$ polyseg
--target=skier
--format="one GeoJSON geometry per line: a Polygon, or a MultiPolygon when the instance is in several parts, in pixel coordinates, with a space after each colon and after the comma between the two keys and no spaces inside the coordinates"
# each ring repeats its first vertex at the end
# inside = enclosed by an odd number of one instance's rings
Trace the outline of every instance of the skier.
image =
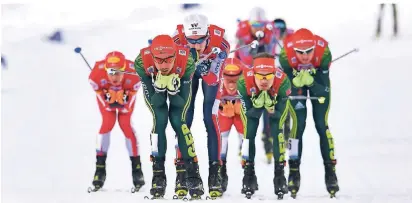
{"type": "MultiPolygon", "coordinates": [[[[281,68],[279,64],[279,57],[280,51],[284,44],[283,41],[288,37],[292,35],[294,31],[293,30],[286,27],[286,22],[282,19],[278,18],[273,21],[273,30],[274,34],[273,37],[273,42],[275,47],[273,53],[276,57],[276,63],[275,63],[278,68],[281,68]]],[[[272,142],[271,137],[266,135],[270,135],[269,124],[269,116],[267,112],[263,112],[264,126],[262,134],[262,140],[264,143],[264,148],[267,158],[267,163],[271,163],[272,158],[271,156],[272,142]]],[[[285,121],[284,132],[285,139],[289,139],[290,129],[290,114],[288,114],[285,121]]]]}
{"type": "Polygon", "coordinates": [[[282,70],[275,67],[275,61],[274,56],[266,53],[261,53],[255,56],[253,63],[253,67],[243,71],[243,75],[238,82],[238,89],[242,106],[240,113],[245,129],[245,134],[242,146],[242,158],[244,161],[244,172],[242,194],[246,194],[246,198],[250,198],[258,188],[257,179],[255,173],[255,154],[256,150],[255,143],[255,139],[260,118],[264,110],[268,111],[270,115],[269,119],[271,136],[273,138],[274,174],[274,192],[280,200],[284,194],[288,194],[286,179],[284,173],[284,168],[286,163],[285,158],[285,140],[282,131],[283,123],[288,112],[287,108],[288,96],[291,92],[291,85],[287,76],[282,70]]]}
{"type": "Polygon", "coordinates": [[[223,71],[223,81],[217,96],[215,97],[220,99],[219,114],[219,127],[221,131],[222,145],[221,153],[222,167],[220,171],[220,174],[222,178],[222,188],[224,192],[226,191],[228,182],[227,167],[226,162],[227,164],[228,139],[231,129],[232,125],[234,125],[236,129],[240,139],[239,146],[239,154],[242,154],[240,152],[242,144],[244,127],[240,115],[240,107],[241,105],[237,89],[237,82],[243,70],[247,68],[239,59],[235,58],[227,58],[225,61],[223,71]]]}
{"type": "MultiPolygon", "coordinates": [[[[184,20],[184,24],[177,25],[177,29],[174,38],[175,43],[182,46],[189,47],[193,55],[197,55],[199,59],[192,81],[192,100],[187,113],[187,124],[190,129],[193,121],[195,99],[199,86],[199,79],[203,79],[201,83],[204,98],[203,105],[203,119],[207,134],[207,142],[209,162],[209,174],[208,179],[209,195],[212,197],[220,197],[222,194],[221,179],[218,173],[221,167],[220,152],[221,146],[220,133],[218,125],[218,112],[219,100],[215,98],[219,87],[219,83],[221,79],[221,67],[229,52],[230,46],[226,39],[224,38],[225,30],[215,25],[209,24],[207,16],[196,14],[188,15],[184,20]]],[[[175,148],[177,152],[176,167],[177,174],[175,192],[184,196],[186,190],[184,180],[185,171],[182,165],[181,155],[179,148],[175,148]]]]}
{"type": "Polygon", "coordinates": [[[254,40],[258,40],[259,44],[256,48],[242,48],[235,52],[235,56],[248,66],[252,66],[253,56],[259,53],[266,52],[272,54],[274,50],[275,44],[273,40],[273,26],[271,22],[266,18],[265,10],[259,7],[255,7],[250,11],[250,15],[248,20],[240,21],[238,27],[236,34],[237,43],[236,44],[236,48],[250,43],[254,40]]]}
{"type": "MultiPolygon", "coordinates": [[[[240,49],[235,52],[235,56],[243,62],[249,66],[252,66],[253,58],[256,54],[264,52],[271,54],[275,54],[276,40],[274,35],[273,24],[266,17],[265,10],[259,7],[255,7],[250,11],[250,15],[248,20],[242,21],[238,24],[238,29],[236,34],[237,42],[237,49],[241,46],[249,43],[255,40],[259,40],[259,45],[255,48],[246,48],[240,49]]],[[[272,160],[272,140],[270,134],[270,130],[268,120],[268,115],[265,111],[263,114],[263,126],[262,139],[265,153],[268,165],[272,160]]]]}
{"type": "MultiPolygon", "coordinates": [[[[398,31],[398,19],[397,4],[393,3],[392,4],[393,24],[393,37],[397,37],[398,31]]],[[[380,5],[379,14],[377,22],[376,37],[377,38],[379,38],[381,35],[381,30],[382,18],[384,14],[385,3],[381,3],[380,5]]]]}
{"type": "Polygon", "coordinates": [[[153,128],[151,134],[151,142],[152,150],[151,159],[153,163],[153,171],[152,186],[150,193],[155,198],[163,198],[167,184],[165,171],[166,137],[165,131],[169,119],[174,130],[177,135],[178,143],[182,153],[182,157],[187,174],[186,180],[188,189],[191,197],[196,199],[201,197],[204,194],[203,183],[200,176],[197,157],[195,152],[194,139],[188,126],[186,113],[191,101],[191,83],[194,72],[194,60],[188,48],[177,47],[170,36],[166,35],[158,35],[153,40],[150,46],[142,49],[135,61],[135,70],[141,79],[144,92],[145,101],[153,116],[153,128]],[[166,98],[169,98],[170,104],[168,109],[166,98]]]}
{"type": "Polygon", "coordinates": [[[113,69],[123,71],[133,71],[133,62],[126,59],[122,53],[117,51],[112,51],[106,55],[106,59],[96,62],[89,76],[89,82],[96,93],[97,102],[102,116],[102,124],[97,139],[96,169],[93,182],[94,192],[103,187],[106,177],[106,163],[107,153],[109,148],[111,132],[117,120],[119,121],[119,125],[126,138],[126,146],[128,150],[131,162],[133,183],[137,192],[145,183],[142,171],[138,143],[135,132],[131,124],[131,117],[134,107],[136,98],[136,94],[140,87],[141,83],[139,77],[132,75],[125,75],[122,73],[108,74],[108,69],[113,69]]]}
{"type": "MultiPolygon", "coordinates": [[[[293,83],[291,95],[295,96],[300,95],[307,96],[309,90],[310,96],[319,97],[319,100],[311,100],[313,111],[313,116],[316,129],[320,137],[320,144],[325,171],[325,181],[328,192],[333,196],[339,190],[338,183],[335,171],[336,160],[334,156],[334,144],[332,135],[329,129],[328,119],[328,115],[330,108],[330,94],[331,90],[330,86],[329,69],[332,57],[327,41],[321,37],[313,34],[310,30],[303,28],[298,30],[290,37],[285,42],[286,46],[282,49],[279,60],[283,69],[293,83]]],[[[306,100],[291,100],[289,108],[293,122],[293,126],[289,140],[289,165],[290,171],[288,181],[288,187],[291,192],[295,198],[300,186],[300,172],[299,167],[301,162],[302,150],[302,137],[305,129],[307,112],[306,107],[306,100]]]]}

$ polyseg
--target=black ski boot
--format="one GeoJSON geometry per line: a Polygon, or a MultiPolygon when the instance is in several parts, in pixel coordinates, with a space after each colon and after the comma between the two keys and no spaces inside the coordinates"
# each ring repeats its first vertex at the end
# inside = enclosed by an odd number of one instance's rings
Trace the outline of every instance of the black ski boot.
{"type": "Polygon", "coordinates": [[[334,161],[326,163],[324,163],[325,171],[325,182],[327,190],[330,194],[331,199],[332,198],[335,197],[336,192],[340,191],[339,190],[338,182],[336,174],[336,170],[335,166],[336,164],[336,160],[334,160],[334,161]]]}
{"type": "Polygon", "coordinates": [[[186,196],[188,192],[187,183],[187,175],[183,160],[179,159],[175,159],[176,173],[175,190],[175,194],[174,199],[181,199],[185,196],[186,196]]]}
{"type": "Polygon", "coordinates": [[[220,165],[219,161],[215,161],[211,162],[209,160],[209,175],[208,179],[209,195],[212,199],[213,198],[221,197],[223,193],[222,187],[220,174],[219,174],[221,166],[220,165]]]}
{"type": "Polygon", "coordinates": [[[258,190],[257,178],[255,174],[254,162],[252,162],[247,161],[244,165],[244,176],[242,182],[243,182],[243,186],[241,192],[241,193],[246,195],[246,198],[250,199],[253,194],[258,190]]]}
{"type": "Polygon", "coordinates": [[[222,165],[220,170],[220,174],[222,181],[222,190],[224,193],[227,189],[228,182],[227,167],[226,165],[227,161],[223,161],[223,165],[222,165]]]}
{"type": "Polygon", "coordinates": [[[94,176],[93,182],[92,183],[95,188],[92,190],[96,191],[103,187],[104,184],[106,179],[106,160],[107,156],[105,155],[103,156],[96,156],[96,170],[94,176]]]}
{"type": "Polygon", "coordinates": [[[295,199],[299,190],[300,186],[300,178],[301,180],[300,174],[300,170],[299,172],[300,166],[300,160],[289,160],[289,171],[288,184],[288,188],[291,193],[291,197],[295,199]]]}
{"type": "Polygon", "coordinates": [[[284,173],[284,167],[286,162],[275,162],[274,166],[275,170],[274,175],[275,173],[275,176],[273,180],[274,186],[274,192],[278,197],[278,199],[283,199],[284,194],[286,194],[288,193],[288,189],[285,176],[284,173]]]}
{"type": "Polygon", "coordinates": [[[152,164],[153,174],[152,183],[152,187],[150,190],[150,194],[153,195],[152,199],[159,199],[164,197],[166,188],[167,184],[167,180],[166,177],[164,164],[165,160],[153,160],[153,166],[152,164]]]}
{"type": "Polygon", "coordinates": [[[187,181],[186,181],[189,192],[190,195],[192,199],[200,199],[204,192],[203,182],[200,175],[199,171],[199,167],[197,162],[193,160],[188,160],[184,162],[187,174],[187,181]]]}
{"type": "Polygon", "coordinates": [[[262,135],[262,139],[264,146],[265,153],[266,159],[268,164],[271,164],[273,159],[273,155],[272,148],[273,150],[273,145],[272,141],[273,141],[272,137],[270,135],[266,135],[264,132],[262,135]]]}
{"type": "Polygon", "coordinates": [[[140,155],[136,157],[130,157],[132,168],[132,176],[134,188],[132,188],[132,193],[137,192],[138,192],[143,185],[145,185],[145,183],[143,173],[141,167],[140,155]]]}

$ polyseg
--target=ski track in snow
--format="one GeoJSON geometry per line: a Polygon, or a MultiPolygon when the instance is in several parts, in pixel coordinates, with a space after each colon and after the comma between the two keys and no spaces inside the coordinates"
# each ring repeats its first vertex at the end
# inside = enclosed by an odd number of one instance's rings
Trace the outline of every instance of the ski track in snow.
{"type": "MultiPolygon", "coordinates": [[[[104,187],[105,191],[88,194],[87,189],[91,184],[95,168],[95,137],[100,127],[101,120],[95,98],[87,79],[89,71],[80,57],[73,52],[73,48],[78,45],[82,46],[84,55],[92,63],[114,49],[122,51],[129,59],[134,59],[142,47],[147,46],[147,40],[160,33],[173,34],[176,24],[182,21],[185,14],[196,11],[182,13],[175,4],[131,9],[132,14],[104,19],[96,14],[87,18],[87,12],[74,13],[67,7],[61,21],[56,20],[56,13],[42,12],[44,16],[37,14],[41,7],[23,7],[28,19],[37,20],[42,23],[32,26],[10,23],[3,24],[3,36],[2,53],[7,55],[9,66],[7,70],[2,70],[2,201],[6,203],[22,202],[61,203],[84,202],[91,203],[152,201],[143,199],[150,191],[151,174],[149,133],[152,118],[141,97],[137,101],[133,117],[134,127],[138,135],[146,184],[138,193],[133,194],[129,192],[132,186],[130,164],[122,133],[117,125],[112,132],[111,145],[107,162],[107,179],[104,187]],[[42,40],[58,23],[63,24],[65,44],[61,45],[46,43],[42,40]],[[75,17],[73,21],[66,20],[75,17]]],[[[291,8],[291,3],[280,3],[275,7],[264,6],[268,17],[280,16],[285,18],[291,28],[306,26],[329,41],[334,58],[355,47],[360,48],[360,52],[348,56],[331,65],[332,91],[332,104],[329,120],[331,131],[334,136],[338,162],[337,173],[341,190],[334,201],[363,203],[374,202],[412,202],[412,187],[409,183],[412,178],[412,161],[411,156],[412,139],[409,128],[412,118],[410,103],[409,75],[412,71],[406,62],[412,56],[409,50],[412,46],[411,33],[411,3],[401,3],[399,7],[400,38],[390,39],[389,26],[392,22],[387,13],[385,17],[383,37],[379,42],[372,39],[378,6],[374,4],[361,3],[355,8],[346,4],[329,3],[324,7],[330,9],[322,13],[309,13],[304,8],[317,8],[312,4],[304,2],[302,8],[291,8]]],[[[308,113],[301,170],[302,181],[297,201],[286,195],[283,201],[316,202],[330,202],[324,183],[324,173],[319,147],[319,141],[310,113],[308,113]]],[[[240,193],[243,174],[237,154],[237,138],[234,128],[231,135],[228,159],[229,177],[228,191],[220,201],[248,201],[240,193]]],[[[260,189],[253,198],[265,201],[277,201],[273,191],[273,165],[265,165],[262,144],[257,134],[256,172],[260,189]]],[[[207,193],[207,141],[202,119],[202,94],[198,93],[196,103],[195,119],[192,130],[200,163],[200,171],[207,193]]],[[[251,5],[240,5],[237,12],[227,12],[223,8],[208,4],[199,10],[210,16],[210,22],[225,27],[230,38],[234,36],[237,18],[246,18],[249,12],[251,5]]],[[[173,163],[174,153],[174,134],[169,124],[167,129],[168,147],[166,166],[168,182],[166,198],[173,198],[175,172],[173,163]]],[[[16,17],[7,12],[3,19],[17,22],[16,17]]],[[[308,104],[308,112],[312,107],[308,104]]]]}

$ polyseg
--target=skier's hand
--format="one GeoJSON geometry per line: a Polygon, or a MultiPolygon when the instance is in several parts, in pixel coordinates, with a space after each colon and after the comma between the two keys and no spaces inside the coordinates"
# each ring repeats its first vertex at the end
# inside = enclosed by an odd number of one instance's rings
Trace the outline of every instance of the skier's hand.
{"type": "Polygon", "coordinates": [[[259,95],[258,96],[254,95],[253,95],[251,99],[252,101],[253,107],[256,108],[262,108],[264,106],[265,102],[265,98],[266,98],[268,93],[266,92],[268,91],[261,91],[259,95]]]}
{"type": "Polygon", "coordinates": [[[314,79],[312,75],[311,74],[311,70],[304,70],[302,76],[301,75],[301,80],[302,84],[308,86],[312,86],[314,81],[314,79]]]}
{"type": "Polygon", "coordinates": [[[104,96],[105,100],[108,104],[112,104],[116,102],[117,96],[117,95],[116,91],[109,89],[110,90],[103,89],[104,96]]]}
{"type": "Polygon", "coordinates": [[[232,101],[227,101],[227,102],[223,104],[223,109],[222,111],[223,115],[224,115],[228,117],[233,117],[235,114],[234,103],[233,105],[232,101]]]}
{"type": "Polygon", "coordinates": [[[155,90],[157,91],[155,92],[162,92],[166,91],[166,88],[168,84],[170,76],[166,76],[162,75],[159,71],[156,76],[156,78],[153,85],[155,90]]]}
{"type": "Polygon", "coordinates": [[[170,95],[174,95],[178,93],[179,92],[180,84],[181,86],[180,79],[180,78],[178,74],[172,73],[174,74],[169,75],[169,80],[167,84],[167,90],[170,95]]]}
{"type": "Polygon", "coordinates": [[[265,99],[264,107],[267,109],[268,113],[274,114],[273,113],[275,112],[276,96],[275,97],[273,100],[268,93],[267,96],[265,99]]]}
{"type": "Polygon", "coordinates": [[[304,86],[303,82],[302,81],[303,71],[300,71],[300,72],[296,74],[294,78],[292,80],[293,85],[298,88],[300,88],[304,86]]]}

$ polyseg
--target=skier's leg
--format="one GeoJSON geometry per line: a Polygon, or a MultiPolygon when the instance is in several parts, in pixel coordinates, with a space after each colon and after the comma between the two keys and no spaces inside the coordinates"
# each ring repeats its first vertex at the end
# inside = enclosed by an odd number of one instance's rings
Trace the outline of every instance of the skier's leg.
{"type": "Polygon", "coordinates": [[[207,142],[209,161],[209,175],[208,180],[209,192],[211,196],[221,196],[223,191],[221,185],[221,179],[218,172],[219,172],[221,165],[220,157],[221,143],[218,115],[219,104],[217,100],[215,99],[220,85],[211,86],[207,85],[206,82],[202,81],[202,89],[204,94],[203,111],[203,118],[207,133],[207,142]]]}
{"type": "MultiPolygon", "coordinates": [[[[288,103],[288,107],[289,113],[293,122],[292,127],[288,141],[289,157],[289,167],[288,188],[291,192],[293,197],[296,195],[300,187],[300,160],[302,155],[303,141],[303,135],[306,125],[307,110],[306,105],[306,100],[290,100],[288,103]]],[[[297,88],[292,86],[292,91],[291,96],[295,96],[300,95],[307,96],[307,88],[297,88]]]]}
{"type": "Polygon", "coordinates": [[[330,108],[330,94],[331,90],[329,90],[329,95],[324,95],[325,99],[324,103],[320,103],[316,100],[312,100],[313,112],[313,116],[315,124],[316,129],[320,137],[320,146],[325,169],[325,181],[328,192],[334,195],[339,189],[338,183],[335,170],[336,160],[334,154],[335,150],[333,137],[329,129],[328,120],[328,115],[330,108]]]}

